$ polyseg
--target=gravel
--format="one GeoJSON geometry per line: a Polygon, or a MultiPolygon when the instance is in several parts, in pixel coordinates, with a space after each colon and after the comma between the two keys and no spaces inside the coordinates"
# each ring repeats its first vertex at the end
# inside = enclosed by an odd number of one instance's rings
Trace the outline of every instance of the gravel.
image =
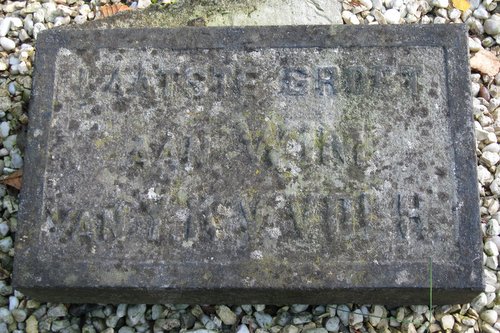
{"type": "MultiPolygon", "coordinates": [[[[301,304],[279,307],[267,305],[220,305],[216,306],[198,305],[75,305],[42,303],[28,299],[11,287],[10,275],[13,259],[13,237],[17,222],[18,195],[17,190],[0,185],[0,201],[2,209],[0,216],[0,332],[102,332],[109,333],[158,332],[162,331],[208,333],[221,331],[243,333],[270,333],[383,332],[435,332],[443,330],[458,332],[500,332],[500,324],[498,316],[500,312],[498,260],[500,241],[500,203],[500,171],[497,167],[500,160],[498,138],[500,134],[500,74],[489,75],[475,71],[471,75],[477,143],[476,150],[478,161],[478,185],[481,195],[481,221],[484,243],[483,261],[486,290],[468,304],[430,307],[422,305],[390,308],[382,305],[359,305],[351,304],[312,306],[301,304]]],[[[80,24],[100,17],[99,6],[120,2],[117,0],[31,0],[27,1],[1,1],[0,6],[0,139],[0,173],[4,176],[22,168],[22,147],[18,146],[18,137],[29,118],[26,112],[31,86],[31,73],[35,52],[34,43],[40,31],[67,24],[80,24]]],[[[480,52],[491,52],[498,58],[500,38],[500,15],[497,8],[499,2],[488,0],[471,0],[469,9],[463,10],[453,7],[457,0],[358,0],[342,2],[342,18],[345,24],[435,24],[466,23],[470,29],[469,45],[471,57],[480,52]]],[[[126,3],[135,8],[145,8],[152,4],[149,0],[126,3]]],[[[157,3],[168,3],[172,0],[158,0],[157,3]]]]}

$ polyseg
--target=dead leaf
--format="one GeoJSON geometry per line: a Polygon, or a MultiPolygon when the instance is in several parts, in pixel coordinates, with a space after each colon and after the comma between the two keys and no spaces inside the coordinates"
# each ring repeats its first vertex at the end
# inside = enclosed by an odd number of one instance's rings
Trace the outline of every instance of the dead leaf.
{"type": "Polygon", "coordinates": [[[110,5],[105,5],[100,7],[100,12],[102,17],[108,17],[122,11],[130,10],[132,9],[128,6],[121,3],[110,5]]]}
{"type": "Polygon", "coordinates": [[[460,10],[461,11],[465,11],[470,8],[471,5],[470,4],[467,0],[452,0],[453,7],[454,7],[460,10]]]}
{"type": "Polygon", "coordinates": [[[21,189],[22,185],[22,174],[23,174],[22,170],[17,170],[11,174],[0,178],[0,184],[2,184],[13,187],[19,190],[21,189]]]}
{"type": "Polygon", "coordinates": [[[483,74],[486,74],[493,78],[500,70],[500,62],[497,58],[494,53],[484,50],[479,50],[470,60],[470,64],[471,68],[476,70],[483,74]]]}

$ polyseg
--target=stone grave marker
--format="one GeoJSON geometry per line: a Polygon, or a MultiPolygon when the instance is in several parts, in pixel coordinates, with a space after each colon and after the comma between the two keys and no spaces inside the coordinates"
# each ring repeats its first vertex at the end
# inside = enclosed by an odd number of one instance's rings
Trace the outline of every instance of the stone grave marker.
{"type": "Polygon", "coordinates": [[[14,282],[17,289],[34,298],[56,302],[139,303],[323,303],[428,304],[431,270],[434,303],[466,303],[482,289],[480,227],[466,32],[462,25],[438,26],[334,26],[81,30],[53,30],[41,32],[38,39],[24,181],[16,240],[14,282]]]}

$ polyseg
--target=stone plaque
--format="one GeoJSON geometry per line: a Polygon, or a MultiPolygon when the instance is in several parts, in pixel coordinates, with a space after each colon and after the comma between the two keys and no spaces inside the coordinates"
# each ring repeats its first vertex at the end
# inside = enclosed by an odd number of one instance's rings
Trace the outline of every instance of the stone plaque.
{"type": "Polygon", "coordinates": [[[478,198],[465,26],[353,27],[334,26],[101,30],[52,30],[39,34],[27,153],[14,271],[15,287],[34,298],[59,302],[306,303],[429,303],[431,273],[435,303],[462,303],[470,301],[482,288],[478,198]]]}

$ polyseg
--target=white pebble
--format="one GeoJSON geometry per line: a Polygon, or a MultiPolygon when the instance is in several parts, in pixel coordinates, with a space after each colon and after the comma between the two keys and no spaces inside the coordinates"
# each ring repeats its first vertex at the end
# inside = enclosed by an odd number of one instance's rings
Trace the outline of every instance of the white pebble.
{"type": "Polygon", "coordinates": [[[397,24],[399,23],[401,19],[401,15],[399,11],[396,9],[393,8],[388,10],[384,13],[384,17],[388,24],[397,24]]]}
{"type": "Polygon", "coordinates": [[[10,29],[11,24],[11,20],[10,17],[5,17],[0,23],[0,37],[5,37],[9,31],[10,29]]]}
{"type": "Polygon", "coordinates": [[[500,160],[500,157],[498,153],[488,151],[484,151],[480,159],[483,162],[489,167],[496,165],[500,160]]]}
{"type": "Polygon", "coordinates": [[[19,29],[23,27],[23,20],[18,17],[12,17],[10,18],[11,24],[11,29],[15,29],[15,30],[19,29]]]}
{"type": "Polygon", "coordinates": [[[500,145],[498,143],[494,142],[487,145],[481,150],[484,152],[490,152],[499,153],[500,151],[500,145]]]}
{"type": "Polygon", "coordinates": [[[6,37],[1,37],[0,40],[0,46],[6,51],[10,51],[14,50],[16,46],[15,42],[11,39],[6,37]]]}
{"type": "Polygon", "coordinates": [[[496,270],[498,266],[498,257],[487,257],[485,264],[485,266],[490,268],[494,270],[496,270]]]}
{"type": "Polygon", "coordinates": [[[444,331],[445,330],[451,330],[453,327],[454,323],[454,319],[452,315],[448,314],[446,315],[444,315],[441,319],[441,325],[444,331]]]}
{"type": "Polygon", "coordinates": [[[499,255],[499,251],[498,248],[494,242],[490,240],[489,240],[485,242],[484,247],[484,252],[489,256],[497,256],[499,255]]]}
{"type": "Polygon", "coordinates": [[[432,3],[435,7],[442,8],[447,8],[449,5],[449,1],[447,0],[433,0],[432,3]]]}
{"type": "Polygon", "coordinates": [[[442,17],[435,17],[434,21],[432,22],[435,24],[444,24],[446,23],[446,19],[442,17]]]}
{"type": "Polygon", "coordinates": [[[498,318],[498,313],[494,310],[484,310],[480,315],[481,319],[491,325],[495,324],[498,318]]]}
{"type": "Polygon", "coordinates": [[[486,185],[490,184],[493,180],[494,178],[493,176],[488,169],[481,165],[479,165],[477,170],[478,172],[478,180],[482,185],[486,185]]]}
{"type": "Polygon", "coordinates": [[[5,122],[7,121],[0,123],[0,136],[3,138],[5,138],[9,136],[10,129],[10,125],[9,122],[5,122]]]}
{"type": "Polygon", "coordinates": [[[14,296],[10,296],[9,299],[9,310],[11,311],[17,308],[19,304],[19,300],[14,296]]]}
{"type": "Polygon", "coordinates": [[[473,299],[470,305],[476,312],[478,312],[484,308],[485,305],[486,307],[487,301],[487,297],[485,293],[482,293],[473,299]]]}
{"type": "Polygon", "coordinates": [[[8,234],[9,231],[9,227],[7,223],[3,222],[1,223],[0,224],[0,235],[4,237],[8,234]]]}
{"type": "Polygon", "coordinates": [[[490,15],[489,14],[485,7],[482,5],[481,5],[473,12],[473,16],[478,19],[482,19],[483,20],[489,18],[490,15]]]}
{"type": "Polygon", "coordinates": [[[448,17],[452,20],[454,20],[460,18],[461,14],[461,11],[455,8],[452,8],[448,13],[448,17]]]}
{"type": "Polygon", "coordinates": [[[486,233],[489,236],[495,236],[500,234],[500,227],[498,221],[494,219],[490,219],[487,224],[486,233]]]}

